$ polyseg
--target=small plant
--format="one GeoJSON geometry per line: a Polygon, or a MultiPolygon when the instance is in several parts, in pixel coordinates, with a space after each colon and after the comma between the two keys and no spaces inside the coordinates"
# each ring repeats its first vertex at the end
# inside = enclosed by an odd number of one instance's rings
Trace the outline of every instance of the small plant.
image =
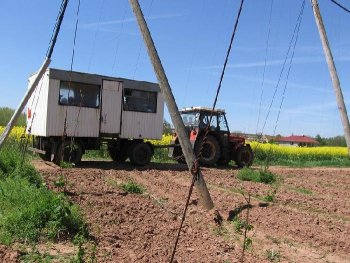
{"type": "Polygon", "coordinates": [[[127,192],[137,194],[143,194],[145,191],[144,187],[132,181],[129,181],[129,182],[121,184],[121,188],[127,192]]]}
{"type": "Polygon", "coordinates": [[[238,172],[237,178],[240,180],[245,181],[249,181],[261,183],[270,184],[274,183],[276,180],[276,176],[272,173],[268,171],[264,170],[254,170],[250,168],[244,168],[238,172]]]}
{"type": "Polygon", "coordinates": [[[238,216],[237,216],[233,221],[234,228],[237,233],[242,234],[243,234],[244,229],[245,230],[249,231],[253,230],[254,227],[245,220],[240,219],[238,216]]]}
{"type": "Polygon", "coordinates": [[[54,186],[58,188],[64,188],[66,183],[65,178],[62,174],[58,179],[59,180],[55,180],[54,182],[54,186]]]}
{"type": "Polygon", "coordinates": [[[67,162],[63,161],[61,162],[60,163],[60,167],[63,168],[73,168],[74,166],[74,164],[72,163],[67,162]]]}
{"type": "Polygon", "coordinates": [[[217,236],[224,236],[228,234],[228,231],[226,227],[222,225],[218,225],[220,226],[216,226],[213,230],[214,234],[217,236]]]}
{"type": "Polygon", "coordinates": [[[262,197],[263,200],[267,202],[273,202],[275,201],[276,191],[277,190],[269,192],[268,191],[267,195],[262,197]]]}
{"type": "Polygon", "coordinates": [[[295,191],[306,195],[311,195],[314,193],[310,190],[305,188],[301,188],[297,187],[298,188],[294,188],[295,191]]]}
{"type": "Polygon", "coordinates": [[[266,250],[265,254],[267,259],[271,262],[280,262],[281,258],[280,252],[276,250],[272,249],[267,249],[269,250],[266,250]]]}

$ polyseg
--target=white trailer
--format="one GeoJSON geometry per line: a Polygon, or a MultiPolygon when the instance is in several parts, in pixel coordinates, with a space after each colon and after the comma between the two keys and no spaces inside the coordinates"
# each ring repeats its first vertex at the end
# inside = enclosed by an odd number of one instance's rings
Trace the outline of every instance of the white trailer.
{"type": "MultiPolygon", "coordinates": [[[[67,161],[78,164],[86,150],[99,149],[103,143],[107,144],[110,155],[114,161],[123,162],[128,158],[136,165],[145,165],[149,163],[154,151],[152,144],[143,139],[161,139],[162,135],[163,123],[164,102],[158,84],[141,81],[54,69],[51,68],[47,70],[27,104],[27,132],[34,137],[32,150],[36,151],[45,159],[58,163],[62,161],[67,161]]],[[[33,81],[34,76],[30,76],[29,82],[33,81]]]]}

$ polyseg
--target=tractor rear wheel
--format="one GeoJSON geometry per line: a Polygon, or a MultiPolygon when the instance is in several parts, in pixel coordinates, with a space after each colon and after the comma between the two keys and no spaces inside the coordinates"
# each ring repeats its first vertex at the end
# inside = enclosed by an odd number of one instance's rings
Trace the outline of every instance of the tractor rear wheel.
{"type": "Polygon", "coordinates": [[[203,137],[202,137],[198,139],[197,140],[195,144],[195,153],[198,158],[199,158],[199,162],[201,165],[208,166],[212,166],[216,164],[220,157],[220,146],[217,140],[214,136],[210,135],[208,135],[205,141],[203,137]]]}
{"type": "Polygon", "coordinates": [[[150,145],[146,143],[142,142],[137,142],[139,143],[136,143],[131,147],[129,156],[130,158],[131,163],[138,166],[143,166],[147,165],[151,161],[152,155],[152,150],[150,145]]]}
{"type": "Polygon", "coordinates": [[[238,167],[242,168],[244,167],[248,167],[252,165],[254,157],[254,154],[250,146],[248,146],[244,145],[246,146],[242,146],[237,150],[236,154],[236,158],[235,161],[238,166],[238,167]]]}

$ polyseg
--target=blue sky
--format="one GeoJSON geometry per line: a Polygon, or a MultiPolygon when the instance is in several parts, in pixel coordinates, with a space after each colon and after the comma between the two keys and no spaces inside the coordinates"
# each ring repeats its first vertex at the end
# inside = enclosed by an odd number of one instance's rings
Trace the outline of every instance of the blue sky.
{"type": "MultiPolygon", "coordinates": [[[[195,0],[191,1],[179,0],[141,0],[140,3],[145,15],[179,107],[203,105],[208,107],[212,104],[232,29],[240,1],[236,0],[195,0]]],[[[273,0],[271,19],[269,44],[266,52],[271,0],[246,0],[217,106],[226,110],[231,130],[253,133],[257,130],[261,90],[264,90],[258,131],[260,132],[279,76],[301,5],[302,0],[273,0]],[[266,55],[265,81],[262,81],[265,62],[266,55]]],[[[157,81],[145,49],[136,23],[127,0],[98,0],[94,1],[82,0],[73,70],[150,81],[157,81]]],[[[309,0],[307,0],[281,114],[277,127],[276,134],[288,135],[297,134],[333,136],[343,133],[332,86],[309,0]]],[[[26,89],[28,76],[39,68],[44,58],[60,4],[59,0],[10,1],[4,0],[0,4],[0,56],[1,60],[0,105],[15,108],[19,103],[26,89]]],[[[339,75],[347,106],[350,107],[350,48],[350,15],[334,5],[330,0],[320,0],[320,5],[339,75]]],[[[71,58],[77,0],[71,0],[68,7],[53,57],[51,67],[69,69],[71,58]]],[[[284,75],[269,116],[264,132],[272,135],[274,129],[285,79],[284,75]]],[[[350,8],[350,1],[339,1],[350,8]]],[[[169,116],[167,112],[165,116],[169,121],[169,116]]]]}

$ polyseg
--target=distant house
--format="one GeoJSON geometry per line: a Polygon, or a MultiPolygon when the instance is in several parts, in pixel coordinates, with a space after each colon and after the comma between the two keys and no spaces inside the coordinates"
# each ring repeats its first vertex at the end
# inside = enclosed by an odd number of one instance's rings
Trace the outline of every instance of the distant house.
{"type": "Polygon", "coordinates": [[[316,146],[320,143],[314,139],[310,137],[304,135],[300,136],[296,135],[292,135],[292,136],[278,138],[276,141],[278,144],[288,146],[294,146],[298,147],[309,146],[316,146]]]}

